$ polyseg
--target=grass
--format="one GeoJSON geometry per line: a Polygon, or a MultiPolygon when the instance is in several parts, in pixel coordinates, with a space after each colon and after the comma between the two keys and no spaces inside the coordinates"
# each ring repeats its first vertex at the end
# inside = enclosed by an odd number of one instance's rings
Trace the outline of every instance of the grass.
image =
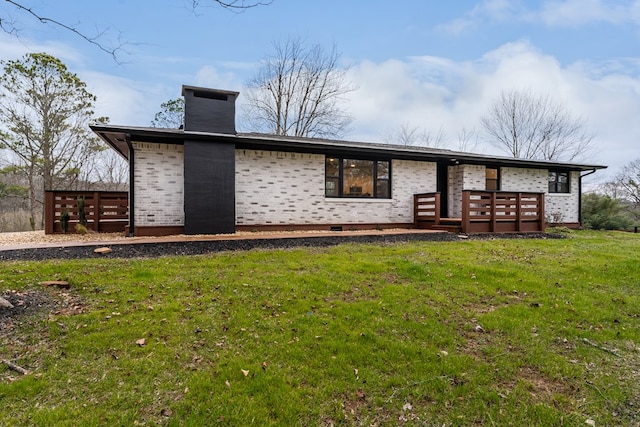
{"type": "Polygon", "coordinates": [[[589,419],[600,425],[640,425],[640,235],[620,233],[577,232],[564,239],[535,240],[523,239],[380,245],[343,245],[325,249],[259,250],[192,257],[4,263],[0,272],[0,290],[44,292],[37,282],[56,279],[70,282],[71,291],[46,290],[49,298],[81,300],[83,306],[19,318],[10,334],[1,334],[0,356],[33,371],[26,377],[0,366],[0,425],[72,426],[127,425],[201,426],[206,425],[312,426],[403,425],[417,426],[518,425],[584,426],[589,419]]]}

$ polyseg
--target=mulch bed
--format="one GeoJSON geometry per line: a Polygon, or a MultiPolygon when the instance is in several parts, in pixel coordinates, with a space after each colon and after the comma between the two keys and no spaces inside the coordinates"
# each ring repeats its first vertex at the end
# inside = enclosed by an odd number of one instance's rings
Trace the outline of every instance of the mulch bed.
{"type": "Polygon", "coordinates": [[[150,258],[163,256],[184,255],[199,255],[218,252],[258,249],[281,249],[301,247],[321,247],[332,246],[345,243],[374,243],[381,244],[414,241],[434,241],[445,242],[465,240],[519,238],[561,238],[562,236],[553,234],[533,233],[476,234],[465,236],[461,236],[451,233],[426,233],[424,234],[364,235],[360,236],[315,236],[271,239],[259,238],[239,240],[192,241],[184,242],[117,244],[108,245],[112,252],[105,254],[94,253],[95,250],[106,245],[73,246],[50,248],[36,248],[0,251],[0,260],[16,260],[33,261],[51,259],[121,258],[150,258]]]}

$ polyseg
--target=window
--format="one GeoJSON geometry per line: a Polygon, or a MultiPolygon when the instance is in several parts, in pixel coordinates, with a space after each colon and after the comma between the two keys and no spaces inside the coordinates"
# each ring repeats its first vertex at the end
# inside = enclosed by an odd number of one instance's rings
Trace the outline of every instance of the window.
{"type": "Polygon", "coordinates": [[[569,176],[569,172],[549,171],[548,180],[548,193],[570,193],[569,176]]]}
{"type": "Polygon", "coordinates": [[[325,193],[326,197],[347,197],[370,198],[390,198],[390,161],[368,160],[349,158],[343,158],[327,157],[325,163],[325,193]]]}
{"type": "Polygon", "coordinates": [[[495,191],[499,190],[499,170],[492,168],[486,168],[486,182],[485,189],[489,191],[495,191]]]}

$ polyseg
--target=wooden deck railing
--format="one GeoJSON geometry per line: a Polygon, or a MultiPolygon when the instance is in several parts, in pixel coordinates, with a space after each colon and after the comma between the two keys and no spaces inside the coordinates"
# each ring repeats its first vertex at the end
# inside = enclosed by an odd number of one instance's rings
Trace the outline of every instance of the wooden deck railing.
{"type": "Polygon", "coordinates": [[[534,193],[482,191],[476,191],[464,190],[462,194],[462,218],[441,218],[440,213],[440,192],[414,194],[414,227],[423,229],[436,228],[442,229],[453,228],[457,223],[462,233],[491,233],[514,232],[543,232],[545,226],[544,203],[544,193],[534,193]]]}
{"type": "Polygon", "coordinates": [[[435,192],[431,193],[414,194],[414,228],[429,228],[434,225],[438,225],[440,222],[440,192],[435,192]]]}
{"type": "Polygon", "coordinates": [[[125,227],[128,223],[128,192],[114,192],[66,191],[45,191],[45,234],[63,233],[61,218],[65,210],[69,215],[68,233],[75,233],[75,225],[79,222],[78,199],[82,197],[85,199],[85,211],[87,222],[87,229],[97,232],[124,232],[125,227]]]}
{"type": "Polygon", "coordinates": [[[544,193],[500,192],[474,191],[464,190],[462,194],[462,231],[466,233],[499,232],[543,232],[545,226],[544,203],[544,193]]]}

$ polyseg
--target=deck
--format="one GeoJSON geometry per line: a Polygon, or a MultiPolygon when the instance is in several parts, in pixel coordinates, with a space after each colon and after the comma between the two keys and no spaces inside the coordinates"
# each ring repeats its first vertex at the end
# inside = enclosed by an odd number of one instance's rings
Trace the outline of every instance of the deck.
{"type": "Polygon", "coordinates": [[[458,218],[446,218],[440,216],[440,192],[414,194],[414,226],[418,229],[444,230],[452,232],[471,233],[543,232],[545,227],[544,204],[544,193],[518,192],[486,191],[464,190],[462,194],[462,216],[458,218]]]}

